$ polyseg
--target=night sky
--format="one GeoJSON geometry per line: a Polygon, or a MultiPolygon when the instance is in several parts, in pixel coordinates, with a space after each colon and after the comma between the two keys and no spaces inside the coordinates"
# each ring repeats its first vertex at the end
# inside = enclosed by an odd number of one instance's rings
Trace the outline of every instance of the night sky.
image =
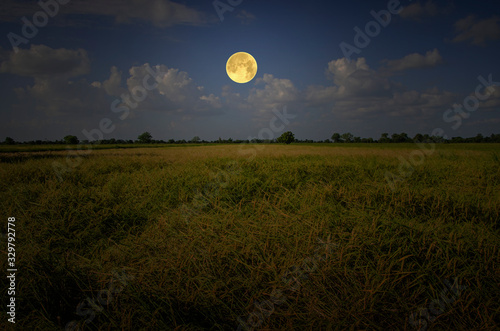
{"type": "Polygon", "coordinates": [[[333,1],[219,0],[215,9],[213,1],[125,0],[44,0],[49,16],[36,1],[1,0],[0,9],[0,140],[8,136],[18,141],[62,139],[66,134],[88,139],[84,133],[100,131],[104,139],[136,139],[141,132],[149,131],[155,139],[190,139],[196,136],[206,140],[256,138],[275,115],[274,109],[296,116],[281,130],[293,132],[298,139],[326,140],[335,132],[350,132],[356,136],[379,138],[382,133],[431,133],[438,127],[449,137],[500,134],[500,85],[500,23],[500,4],[496,1],[333,1]],[[253,80],[245,84],[234,83],[226,74],[226,60],[238,51],[249,52],[258,62],[258,72],[253,80]]]}

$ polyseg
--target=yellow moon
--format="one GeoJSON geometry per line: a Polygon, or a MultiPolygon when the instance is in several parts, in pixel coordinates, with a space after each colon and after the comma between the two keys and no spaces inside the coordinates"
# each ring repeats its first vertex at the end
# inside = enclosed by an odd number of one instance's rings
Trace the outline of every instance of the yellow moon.
{"type": "Polygon", "coordinates": [[[239,83],[246,83],[252,80],[255,76],[257,72],[257,63],[253,56],[248,53],[244,52],[237,52],[231,56],[228,60],[226,64],[226,70],[228,75],[234,82],[239,83]]]}

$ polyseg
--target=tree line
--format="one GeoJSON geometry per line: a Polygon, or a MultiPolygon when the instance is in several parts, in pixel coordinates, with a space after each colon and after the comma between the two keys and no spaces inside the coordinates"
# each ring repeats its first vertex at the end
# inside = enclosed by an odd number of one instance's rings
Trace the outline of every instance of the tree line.
{"type": "Polygon", "coordinates": [[[401,143],[424,142],[459,143],[500,143],[500,134],[493,134],[486,136],[479,134],[473,137],[453,137],[449,139],[444,139],[443,137],[431,136],[427,134],[416,134],[413,138],[409,137],[407,133],[394,133],[389,136],[389,133],[382,133],[378,139],[357,137],[350,133],[334,133],[330,139],[320,140],[313,140],[307,139],[303,140],[297,139],[291,131],[287,131],[279,137],[275,139],[259,139],[245,140],[221,139],[220,137],[216,140],[208,141],[196,136],[189,140],[176,140],[172,139],[166,140],[155,140],[149,132],[145,132],[138,136],[136,140],[110,139],[101,140],[97,141],[79,140],[77,136],[71,135],[67,135],[63,139],[51,141],[47,140],[34,140],[22,142],[18,142],[10,137],[6,137],[2,144],[6,145],[23,144],[31,145],[60,144],[70,145],[85,144],[114,144],[118,145],[129,144],[177,144],[222,143],[226,144],[235,143],[282,143],[289,144],[293,142],[300,143],[401,143]]]}
{"type": "Polygon", "coordinates": [[[426,142],[459,143],[500,143],[500,134],[492,134],[489,136],[484,136],[480,133],[473,137],[464,138],[459,136],[446,139],[440,136],[431,136],[428,134],[417,133],[412,139],[407,133],[393,133],[390,137],[388,133],[382,133],[378,140],[371,138],[362,138],[353,136],[350,132],[341,134],[339,133],[334,133],[331,138],[331,142],[336,143],[403,143],[426,142]]]}

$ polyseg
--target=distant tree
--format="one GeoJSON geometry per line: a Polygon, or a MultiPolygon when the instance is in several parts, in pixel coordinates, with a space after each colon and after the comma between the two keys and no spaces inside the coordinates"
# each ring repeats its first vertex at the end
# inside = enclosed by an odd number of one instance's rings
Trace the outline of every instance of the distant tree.
{"type": "Polygon", "coordinates": [[[490,142],[493,142],[500,143],[500,134],[491,134],[490,138],[490,142]]]}
{"type": "Polygon", "coordinates": [[[347,143],[348,143],[352,142],[353,138],[353,135],[352,134],[348,132],[349,133],[345,133],[341,135],[342,139],[347,143]]]}
{"type": "Polygon", "coordinates": [[[197,143],[201,140],[199,136],[196,136],[192,138],[190,142],[195,143],[197,143]]]}
{"type": "Polygon", "coordinates": [[[139,143],[151,143],[152,141],[152,136],[149,132],[145,132],[140,135],[139,135],[137,139],[139,143]]]}
{"type": "Polygon", "coordinates": [[[168,142],[170,144],[174,144],[175,142],[175,140],[173,139],[169,139],[168,142]]]}
{"type": "Polygon", "coordinates": [[[341,139],[341,135],[338,133],[334,133],[331,137],[332,141],[335,143],[342,142],[341,139]]]}
{"type": "Polygon", "coordinates": [[[8,145],[12,145],[16,143],[15,142],[14,139],[10,137],[6,137],[4,143],[8,145]]]}
{"type": "Polygon", "coordinates": [[[480,133],[475,136],[477,137],[474,137],[474,142],[479,143],[483,142],[484,138],[482,134],[481,135],[480,133]]]}
{"type": "Polygon", "coordinates": [[[359,137],[354,137],[353,139],[355,143],[360,143],[361,142],[361,138],[359,137]]]}
{"type": "Polygon", "coordinates": [[[423,142],[423,135],[419,133],[415,135],[413,139],[413,142],[423,142]]]}
{"type": "Polygon", "coordinates": [[[277,142],[280,143],[290,144],[291,143],[295,141],[295,139],[294,134],[290,131],[286,131],[288,132],[284,132],[281,136],[277,138],[277,142]]]}
{"type": "Polygon", "coordinates": [[[379,139],[379,143],[387,143],[391,141],[389,137],[388,138],[388,133],[382,133],[380,138],[379,139]]]}
{"type": "Polygon", "coordinates": [[[442,143],[449,142],[442,136],[440,136],[434,135],[430,137],[430,140],[436,143],[442,143]]]}
{"type": "Polygon", "coordinates": [[[409,141],[410,139],[407,134],[403,132],[403,133],[398,134],[396,133],[392,134],[391,139],[392,137],[392,142],[397,143],[401,143],[409,141]]]}

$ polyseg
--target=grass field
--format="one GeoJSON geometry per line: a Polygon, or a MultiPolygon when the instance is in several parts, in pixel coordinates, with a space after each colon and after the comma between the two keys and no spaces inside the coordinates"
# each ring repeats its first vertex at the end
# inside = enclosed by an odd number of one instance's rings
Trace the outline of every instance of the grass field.
{"type": "MultiPolygon", "coordinates": [[[[500,146],[496,144],[440,145],[391,188],[386,179],[387,171],[400,175],[401,158],[408,159],[417,148],[414,144],[286,145],[261,145],[252,159],[248,148],[243,154],[238,145],[225,145],[93,150],[59,180],[52,162],[66,163],[68,151],[18,152],[4,150],[0,155],[1,232],[7,233],[7,217],[16,217],[16,329],[23,330],[117,329],[132,330],[222,330],[251,329],[280,330],[492,330],[500,328],[500,146]]],[[[7,270],[7,242],[3,235],[1,268],[7,270]]],[[[1,293],[7,293],[9,285],[3,276],[1,293]]],[[[4,311],[1,324],[7,325],[4,311]]]]}

